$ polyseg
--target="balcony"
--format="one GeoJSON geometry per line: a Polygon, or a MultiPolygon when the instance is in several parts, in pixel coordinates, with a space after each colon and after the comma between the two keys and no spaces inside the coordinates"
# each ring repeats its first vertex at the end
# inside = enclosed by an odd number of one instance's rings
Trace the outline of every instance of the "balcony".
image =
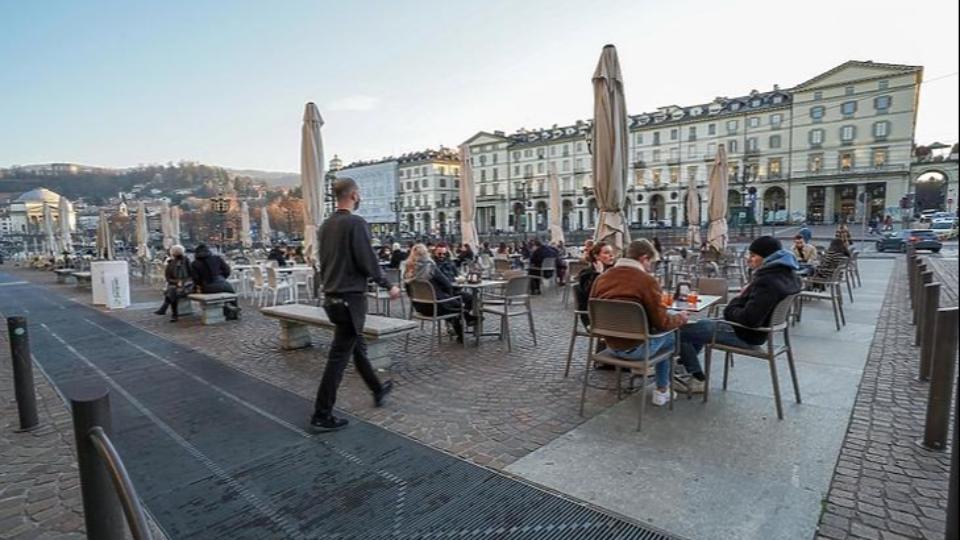
{"type": "Polygon", "coordinates": [[[905,173],[909,171],[909,166],[905,164],[885,164],[887,165],[877,166],[870,165],[864,166],[858,166],[845,169],[835,168],[824,168],[819,171],[797,171],[792,173],[792,178],[811,178],[867,175],[905,173]]]}

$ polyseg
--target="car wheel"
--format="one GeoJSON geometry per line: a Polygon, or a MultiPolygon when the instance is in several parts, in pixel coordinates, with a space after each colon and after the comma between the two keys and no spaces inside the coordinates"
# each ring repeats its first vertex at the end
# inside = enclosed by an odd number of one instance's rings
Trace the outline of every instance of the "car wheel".
{"type": "Polygon", "coordinates": [[[877,252],[884,252],[884,248],[882,246],[878,245],[876,248],[877,252]]]}
{"type": "Polygon", "coordinates": [[[941,249],[939,248],[934,248],[936,249],[932,249],[930,250],[934,253],[939,253],[941,249]]]}
{"type": "Polygon", "coordinates": [[[907,250],[907,248],[906,244],[901,244],[899,251],[904,254],[907,250]]]}

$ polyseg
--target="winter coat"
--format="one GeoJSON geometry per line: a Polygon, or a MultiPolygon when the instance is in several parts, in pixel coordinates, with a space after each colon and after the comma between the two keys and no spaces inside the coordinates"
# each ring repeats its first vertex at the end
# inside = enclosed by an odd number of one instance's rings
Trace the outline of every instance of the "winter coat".
{"type": "MultiPolygon", "coordinates": [[[[782,249],[764,259],[762,266],[754,271],[752,279],[739,295],[731,299],[724,311],[724,319],[749,327],[764,327],[770,324],[770,319],[776,305],[786,297],[801,292],[801,282],[796,273],[799,267],[793,254],[782,249]]],[[[753,345],[762,345],[766,340],[766,333],[735,327],[735,332],[740,339],[753,345]]]]}
{"type": "Polygon", "coordinates": [[[226,278],[230,277],[230,266],[219,256],[211,253],[209,249],[204,246],[196,250],[195,259],[191,265],[191,272],[195,283],[203,293],[222,292],[226,292],[221,290],[226,282],[226,278]]]}

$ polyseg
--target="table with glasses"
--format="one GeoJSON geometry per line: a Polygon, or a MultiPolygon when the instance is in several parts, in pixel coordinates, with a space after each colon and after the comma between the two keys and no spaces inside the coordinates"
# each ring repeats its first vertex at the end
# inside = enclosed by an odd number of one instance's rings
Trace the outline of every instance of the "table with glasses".
{"type": "Polygon", "coordinates": [[[468,290],[472,298],[473,305],[472,310],[475,318],[474,329],[475,342],[479,346],[480,337],[485,336],[499,336],[500,332],[494,333],[482,333],[482,303],[483,293],[485,289],[500,287],[506,285],[507,281],[503,280],[498,280],[484,279],[476,283],[470,283],[465,281],[455,283],[453,287],[463,290],[468,290]]]}
{"type": "Polygon", "coordinates": [[[675,299],[674,301],[667,309],[678,311],[684,311],[698,313],[708,309],[712,306],[720,302],[721,298],[720,296],[710,295],[698,295],[697,302],[693,303],[687,302],[686,299],[675,299]]]}

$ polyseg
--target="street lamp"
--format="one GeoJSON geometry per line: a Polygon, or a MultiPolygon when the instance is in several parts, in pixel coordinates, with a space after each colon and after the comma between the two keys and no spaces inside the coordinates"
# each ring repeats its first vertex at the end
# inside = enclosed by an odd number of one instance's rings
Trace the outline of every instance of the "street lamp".
{"type": "Polygon", "coordinates": [[[230,205],[230,201],[228,198],[224,197],[221,191],[217,196],[211,199],[211,204],[213,211],[219,215],[219,232],[220,244],[219,248],[222,254],[223,253],[225,240],[225,223],[226,215],[229,211],[230,205]]]}
{"type": "Polygon", "coordinates": [[[516,224],[518,228],[522,227],[523,237],[525,242],[527,239],[527,229],[525,218],[521,226],[521,216],[525,216],[527,204],[527,192],[529,184],[529,180],[525,179],[518,182],[520,200],[522,204],[516,213],[516,224]]]}

